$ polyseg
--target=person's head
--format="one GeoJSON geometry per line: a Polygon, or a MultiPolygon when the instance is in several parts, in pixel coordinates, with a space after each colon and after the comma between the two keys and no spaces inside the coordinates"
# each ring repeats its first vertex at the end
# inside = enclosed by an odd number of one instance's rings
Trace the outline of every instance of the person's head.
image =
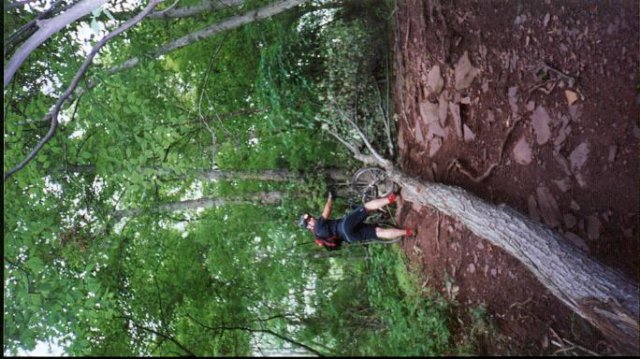
{"type": "Polygon", "coordinates": [[[299,227],[304,229],[313,230],[315,226],[315,218],[307,213],[306,213],[302,215],[301,214],[298,224],[299,227]]]}

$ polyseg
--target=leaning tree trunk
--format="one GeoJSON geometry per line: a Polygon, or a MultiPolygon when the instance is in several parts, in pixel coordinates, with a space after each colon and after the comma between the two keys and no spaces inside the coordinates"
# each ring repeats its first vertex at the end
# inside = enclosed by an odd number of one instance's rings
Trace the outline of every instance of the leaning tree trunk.
{"type": "MultiPolygon", "coordinates": [[[[273,190],[272,192],[261,192],[253,193],[247,196],[241,197],[206,197],[190,200],[179,201],[155,205],[151,208],[135,208],[115,211],[112,216],[117,219],[136,216],[146,212],[158,213],[159,212],[169,212],[210,208],[228,205],[247,204],[273,205],[281,203],[284,193],[273,190]]],[[[294,196],[299,194],[293,193],[294,196]]]]}
{"type": "Polygon", "coordinates": [[[639,336],[638,329],[639,304],[638,285],[632,280],[589,257],[586,253],[570,244],[559,234],[541,223],[535,221],[505,205],[493,205],[460,188],[436,183],[420,182],[406,175],[385,163],[389,177],[402,187],[402,195],[405,200],[432,207],[464,224],[474,234],[505,250],[516,258],[530,270],[546,288],[575,312],[591,323],[623,351],[637,355],[639,351],[639,336]]]}
{"type": "MultiPolygon", "coordinates": [[[[199,170],[192,170],[189,176],[185,175],[176,175],[176,171],[170,168],[156,167],[139,167],[138,172],[149,171],[158,176],[163,177],[169,177],[176,176],[175,179],[184,180],[190,177],[194,177],[206,181],[231,180],[248,180],[282,182],[298,182],[306,180],[305,174],[299,172],[286,169],[269,169],[250,171],[227,170],[223,169],[199,170]]],[[[344,168],[334,167],[314,168],[314,176],[323,176],[328,186],[348,185],[352,175],[344,168]]],[[[66,172],[77,173],[96,173],[96,166],[92,164],[86,164],[84,165],[70,165],[58,168],[57,172],[62,173],[66,172]]]]}

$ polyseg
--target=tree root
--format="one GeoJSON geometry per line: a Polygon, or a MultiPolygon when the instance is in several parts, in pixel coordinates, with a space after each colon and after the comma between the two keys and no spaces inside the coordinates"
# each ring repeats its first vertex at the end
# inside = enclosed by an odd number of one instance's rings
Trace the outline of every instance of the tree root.
{"type": "Polygon", "coordinates": [[[436,210],[437,217],[436,232],[436,247],[438,254],[440,251],[439,244],[440,226],[441,222],[441,218],[439,213],[440,212],[436,210]]]}
{"type": "Polygon", "coordinates": [[[458,158],[454,159],[450,164],[447,169],[447,173],[454,167],[474,182],[479,183],[487,179],[491,175],[493,170],[501,163],[503,156],[504,150],[506,146],[511,134],[521,119],[521,117],[516,117],[514,121],[507,131],[506,135],[500,147],[497,161],[489,166],[482,175],[478,176],[474,176],[462,166],[461,162],[458,158]]]}
{"type": "Polygon", "coordinates": [[[554,328],[549,327],[550,331],[557,340],[558,341],[551,340],[551,343],[560,348],[551,355],[554,356],[559,354],[573,350],[578,349],[590,355],[595,356],[600,356],[599,354],[570,341],[568,339],[562,338],[552,329],[554,328]]]}

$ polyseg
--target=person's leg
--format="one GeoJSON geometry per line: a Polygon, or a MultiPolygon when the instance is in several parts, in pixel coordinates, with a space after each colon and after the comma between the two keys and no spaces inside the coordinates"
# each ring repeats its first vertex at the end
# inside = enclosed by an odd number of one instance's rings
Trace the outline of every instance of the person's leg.
{"type": "Polygon", "coordinates": [[[373,211],[395,202],[399,196],[399,194],[393,193],[387,197],[375,199],[364,204],[365,209],[369,212],[373,211]]]}
{"type": "Polygon", "coordinates": [[[357,226],[361,225],[363,221],[367,218],[368,212],[365,207],[361,205],[351,212],[344,217],[339,224],[338,229],[339,234],[348,242],[351,242],[358,239],[354,235],[353,231],[357,226]]]}
{"type": "Polygon", "coordinates": [[[410,237],[414,235],[413,230],[409,229],[386,228],[376,227],[375,232],[377,237],[383,239],[392,239],[403,236],[407,236],[410,237]]]}

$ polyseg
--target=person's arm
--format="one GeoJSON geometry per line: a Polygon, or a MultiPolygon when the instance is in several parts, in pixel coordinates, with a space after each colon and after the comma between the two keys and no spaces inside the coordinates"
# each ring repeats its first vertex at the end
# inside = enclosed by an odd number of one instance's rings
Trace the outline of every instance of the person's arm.
{"type": "Polygon", "coordinates": [[[330,217],[334,200],[334,196],[332,192],[330,190],[328,197],[328,198],[323,211],[322,214],[322,218],[327,219],[330,217]]]}

